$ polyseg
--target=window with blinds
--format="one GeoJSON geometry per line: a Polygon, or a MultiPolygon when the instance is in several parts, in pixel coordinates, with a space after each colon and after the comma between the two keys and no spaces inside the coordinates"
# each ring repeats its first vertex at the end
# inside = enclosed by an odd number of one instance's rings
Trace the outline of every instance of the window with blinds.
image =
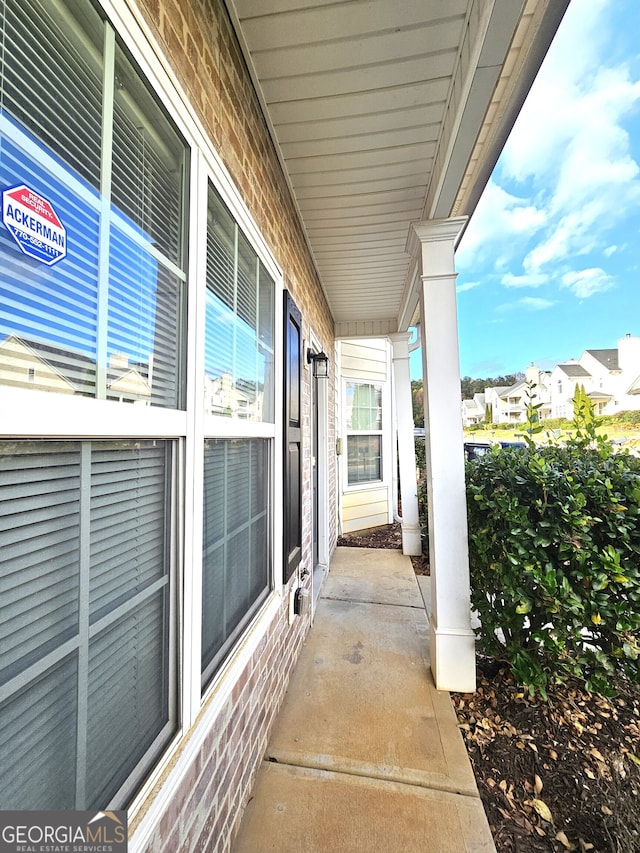
{"type": "Polygon", "coordinates": [[[184,408],[184,339],[186,279],[185,241],[188,152],[186,144],[115,37],[114,31],[88,0],[4,0],[0,32],[0,189],[23,185],[50,202],[66,230],[67,256],[50,266],[25,255],[6,227],[0,226],[0,384],[169,408],[184,408]]]}
{"type": "Polygon", "coordinates": [[[381,386],[369,383],[346,382],[346,389],[347,469],[347,480],[350,485],[382,480],[382,390],[381,386]]]}
{"type": "Polygon", "coordinates": [[[205,687],[270,592],[272,580],[270,492],[275,416],[274,385],[275,283],[213,185],[208,185],[205,341],[205,413],[230,419],[223,425],[228,438],[214,438],[215,421],[207,419],[210,437],[205,440],[204,457],[202,629],[202,683],[205,687]]]}
{"type": "Polygon", "coordinates": [[[146,440],[138,441],[0,441],[0,575],[2,587],[0,698],[0,809],[101,809],[118,801],[125,782],[129,789],[147,770],[176,727],[175,688],[169,641],[170,616],[171,441],[146,440]]]}
{"type": "Polygon", "coordinates": [[[202,603],[202,660],[203,684],[207,683],[232,645],[266,597],[270,589],[269,496],[269,440],[250,437],[246,439],[210,439],[205,442],[204,467],[203,578],[202,603]]]}
{"type": "Polygon", "coordinates": [[[205,343],[205,380],[206,410],[212,414],[252,421],[274,423],[274,282],[214,188],[210,184],[208,202],[206,322],[205,343]]]}

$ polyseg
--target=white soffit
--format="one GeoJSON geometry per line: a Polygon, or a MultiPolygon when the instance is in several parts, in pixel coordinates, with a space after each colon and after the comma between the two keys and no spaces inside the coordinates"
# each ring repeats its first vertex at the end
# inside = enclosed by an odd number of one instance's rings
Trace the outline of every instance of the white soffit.
{"type": "MultiPolygon", "coordinates": [[[[405,252],[410,224],[424,219],[472,213],[458,199],[461,186],[476,205],[477,174],[481,174],[505,139],[482,124],[491,104],[496,123],[512,117],[496,97],[505,64],[508,68],[511,87],[503,86],[504,96],[510,98],[518,75],[519,58],[530,48],[527,26],[536,13],[544,18],[547,0],[306,0],[228,0],[229,8],[304,226],[339,334],[363,328],[365,334],[384,334],[406,326],[411,318],[415,265],[405,252]],[[480,137],[485,147],[479,152],[475,145],[480,137]],[[513,39],[518,56],[508,52],[513,39]]],[[[548,0],[558,8],[569,0],[548,0]]]]}

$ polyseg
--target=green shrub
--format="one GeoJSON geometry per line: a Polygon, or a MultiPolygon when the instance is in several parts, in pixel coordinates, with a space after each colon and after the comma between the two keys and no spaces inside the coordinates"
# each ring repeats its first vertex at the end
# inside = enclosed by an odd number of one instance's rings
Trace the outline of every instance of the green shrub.
{"type": "Polygon", "coordinates": [[[612,415],[604,415],[599,417],[599,422],[604,425],[629,426],[636,426],[640,424],[640,411],[622,411],[612,415]]]}
{"type": "Polygon", "coordinates": [[[543,426],[544,430],[552,429],[556,429],[567,428],[571,426],[571,422],[565,418],[549,418],[541,421],[541,425],[543,426]]]}
{"type": "Polygon", "coordinates": [[[472,601],[482,623],[478,631],[479,646],[484,653],[508,662],[515,677],[533,693],[545,694],[545,685],[573,676],[584,680],[587,689],[608,694],[611,675],[621,675],[637,682],[640,676],[640,459],[626,454],[614,454],[607,442],[596,439],[593,429],[582,430],[564,446],[496,450],[466,465],[472,601]]]}
{"type": "Polygon", "coordinates": [[[428,559],[429,555],[429,542],[428,519],[428,478],[426,475],[418,485],[418,489],[417,493],[418,503],[419,519],[421,531],[421,536],[422,552],[428,559]]]}

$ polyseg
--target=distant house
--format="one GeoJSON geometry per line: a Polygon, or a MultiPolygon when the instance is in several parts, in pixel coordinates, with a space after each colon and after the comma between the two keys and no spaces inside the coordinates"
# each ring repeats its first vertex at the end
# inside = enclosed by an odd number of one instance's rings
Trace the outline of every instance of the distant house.
{"type": "Polygon", "coordinates": [[[497,395],[497,405],[494,409],[494,422],[499,423],[503,423],[522,422],[526,420],[526,399],[527,385],[525,381],[518,381],[497,395]]]}
{"type": "MultiPolygon", "coordinates": [[[[65,347],[24,339],[15,334],[10,334],[0,341],[0,384],[15,387],[23,387],[36,390],[67,394],[83,395],[95,380],[96,372],[96,362],[82,353],[72,353],[65,347]]],[[[113,355],[105,372],[106,399],[150,405],[151,389],[146,377],[147,369],[139,365],[130,364],[128,356],[117,353],[113,355]]]]}
{"type": "MultiPolygon", "coordinates": [[[[618,412],[640,410],[640,338],[628,334],[619,340],[617,348],[585,350],[578,360],[571,360],[558,364],[550,371],[541,371],[532,364],[526,371],[526,378],[509,387],[486,387],[484,395],[485,406],[491,406],[493,423],[525,423],[529,393],[528,388],[533,387],[532,404],[541,406],[537,411],[538,419],[542,421],[551,418],[573,419],[573,398],[577,387],[583,386],[592,403],[595,415],[610,415],[618,412]]],[[[462,404],[463,427],[480,422],[476,394],[473,400],[464,400],[462,404]]]]}
{"type": "Polygon", "coordinates": [[[490,408],[491,414],[492,423],[498,423],[501,415],[501,396],[508,390],[508,386],[493,386],[485,388],[484,396],[486,406],[490,408]]]}
{"type": "Polygon", "coordinates": [[[107,370],[107,379],[108,399],[113,399],[122,402],[131,402],[149,406],[151,397],[151,386],[139,368],[128,364],[128,360],[124,357],[126,364],[121,366],[121,357],[114,362],[113,357],[110,362],[110,366],[107,370]]]}
{"type": "MultiPolygon", "coordinates": [[[[463,405],[472,403],[471,411],[477,412],[480,398],[483,403],[483,410],[482,417],[477,423],[484,419],[485,408],[490,408],[492,422],[497,424],[514,423],[525,423],[527,416],[527,406],[529,402],[542,406],[538,410],[538,416],[540,420],[550,417],[550,409],[548,383],[548,374],[539,370],[532,365],[526,370],[526,378],[518,381],[510,386],[501,386],[487,387],[483,395],[474,395],[474,401],[463,401],[463,405]],[[530,400],[529,396],[529,387],[534,389],[530,400]]],[[[463,411],[463,426],[469,426],[465,421],[466,411],[463,411]]]]}
{"type": "Polygon", "coordinates": [[[64,375],[63,370],[56,364],[55,349],[50,346],[42,346],[34,342],[30,343],[11,333],[0,342],[0,383],[4,385],[24,387],[66,394],[76,394],[77,390],[72,381],[64,375]]]}
{"type": "Polygon", "coordinates": [[[467,427],[485,422],[487,405],[485,393],[476,393],[471,400],[462,400],[463,422],[463,427],[467,427]]]}
{"type": "Polygon", "coordinates": [[[573,418],[573,407],[572,400],[577,386],[583,386],[593,404],[595,415],[610,415],[618,412],[640,410],[640,337],[627,335],[618,341],[618,348],[585,350],[578,360],[557,365],[552,372],[551,381],[552,417],[573,418]]]}
{"type": "Polygon", "coordinates": [[[585,385],[585,390],[590,391],[592,378],[587,370],[577,362],[567,362],[555,366],[552,371],[550,380],[552,403],[552,417],[572,419],[573,415],[573,407],[571,401],[575,393],[576,386],[585,385]]]}
{"type": "Polygon", "coordinates": [[[233,382],[233,378],[230,373],[226,372],[216,378],[211,378],[206,372],[204,377],[205,397],[205,409],[212,414],[237,417],[250,420],[261,419],[262,413],[263,393],[256,393],[256,383],[233,382]]]}

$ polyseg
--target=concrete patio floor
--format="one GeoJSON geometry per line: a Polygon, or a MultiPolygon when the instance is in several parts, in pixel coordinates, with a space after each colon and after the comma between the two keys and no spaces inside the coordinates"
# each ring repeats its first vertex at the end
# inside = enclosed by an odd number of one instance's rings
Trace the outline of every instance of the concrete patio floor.
{"type": "Polygon", "coordinates": [[[339,547],[335,553],[310,632],[292,678],[233,848],[233,853],[264,853],[271,850],[283,853],[447,853],[496,853],[448,693],[436,691],[428,666],[428,623],[422,595],[409,558],[396,551],[339,547]]]}

